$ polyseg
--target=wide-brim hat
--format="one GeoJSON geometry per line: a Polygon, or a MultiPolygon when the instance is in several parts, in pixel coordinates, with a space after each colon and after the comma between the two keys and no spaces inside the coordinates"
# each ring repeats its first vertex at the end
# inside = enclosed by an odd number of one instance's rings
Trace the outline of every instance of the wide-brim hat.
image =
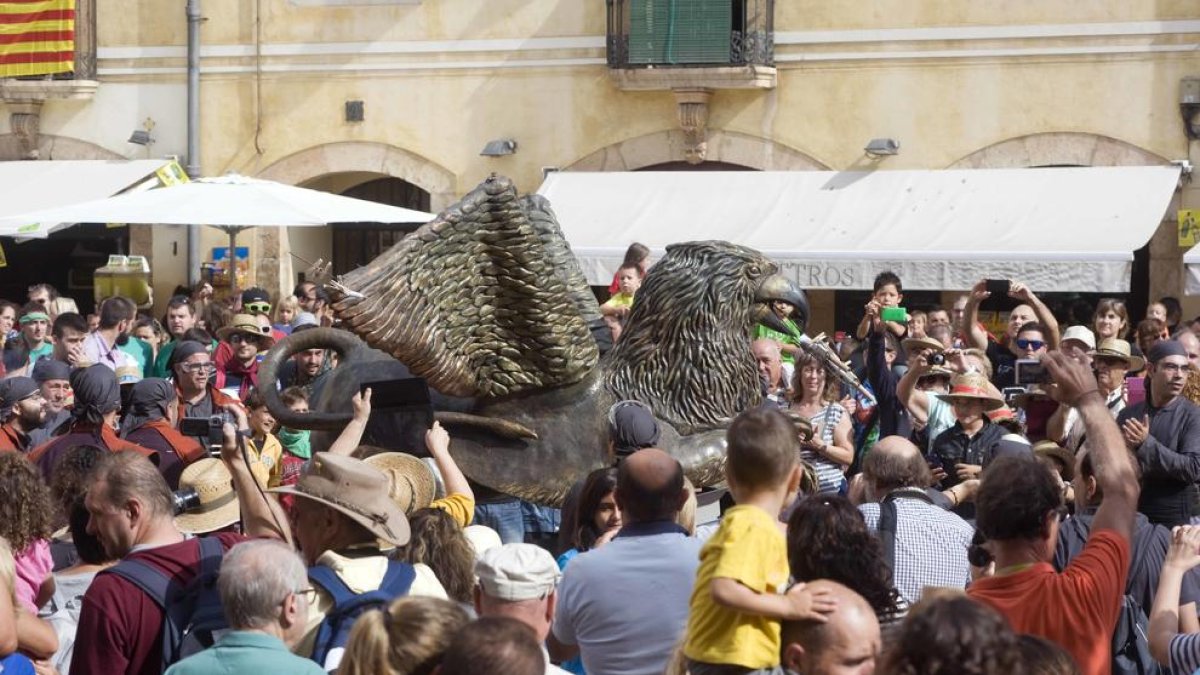
{"type": "Polygon", "coordinates": [[[1004,406],[1004,400],[995,393],[984,376],[971,372],[952,377],[950,393],[936,395],[951,404],[956,400],[978,400],[984,402],[984,411],[992,411],[1004,406]]]}
{"type": "Polygon", "coordinates": [[[1119,359],[1127,362],[1129,371],[1140,371],[1145,365],[1145,359],[1132,353],[1130,343],[1122,339],[1106,338],[1100,341],[1095,349],[1090,352],[1091,357],[1103,357],[1119,359]]]}
{"type": "Polygon", "coordinates": [[[1042,456],[1054,459],[1062,465],[1063,469],[1061,472],[1062,479],[1069,482],[1073,480],[1074,472],[1075,456],[1068,450],[1049,440],[1045,440],[1037,442],[1033,445],[1032,450],[1035,455],[1042,456]]]}
{"type": "Polygon", "coordinates": [[[934,365],[925,373],[920,377],[942,377],[953,378],[955,372],[943,366],[938,365],[934,365]]]}
{"type": "Polygon", "coordinates": [[[269,349],[275,342],[270,326],[263,326],[255,316],[247,314],[235,314],[229,324],[217,330],[217,339],[227,342],[232,334],[241,332],[253,335],[259,340],[262,349],[269,349]]]}
{"type": "Polygon", "coordinates": [[[409,542],[410,530],[406,515],[391,497],[389,477],[363,460],[326,453],[316,453],[310,462],[308,468],[295,485],[272,488],[269,492],[292,495],[320,503],[345,515],[365,528],[379,539],[396,546],[403,546],[409,542]]]}
{"type": "Polygon", "coordinates": [[[939,352],[945,351],[945,347],[939,340],[927,336],[918,338],[914,337],[906,338],[900,342],[902,347],[905,351],[923,350],[930,349],[939,352]]]}
{"type": "Polygon", "coordinates": [[[430,506],[436,491],[436,481],[432,471],[422,459],[406,453],[385,451],[368,447],[362,449],[365,454],[378,450],[377,454],[371,454],[363,460],[387,476],[390,482],[389,496],[408,516],[415,511],[430,506]]]}
{"type": "Polygon", "coordinates": [[[217,458],[203,458],[190,464],[183,469],[179,481],[179,491],[196,490],[200,500],[200,506],[175,516],[176,527],[182,532],[194,534],[212,532],[230,526],[240,520],[240,506],[232,484],[231,476],[223,461],[217,458]]]}

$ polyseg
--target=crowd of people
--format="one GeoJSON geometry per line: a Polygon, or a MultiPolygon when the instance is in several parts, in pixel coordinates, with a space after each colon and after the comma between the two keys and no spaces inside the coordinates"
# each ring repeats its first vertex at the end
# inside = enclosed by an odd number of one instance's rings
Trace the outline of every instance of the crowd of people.
{"type": "MultiPolygon", "coordinates": [[[[617,402],[607,416],[614,465],[588,473],[570,491],[560,511],[477,490],[451,458],[449,434],[438,423],[426,432],[421,457],[363,445],[372,409],[370,389],[353,396],[353,416],[327,450],[315,451],[308,431],[281,427],[266,404],[268,387],[295,413],[305,414],[338,362],[338,354],[318,348],[294,353],[270,383],[259,376],[261,358],[284,335],[337,324],[318,287],[308,282],[277,302],[256,287],[219,301],[205,284],[173,296],[160,322],[121,297],[107,298],[87,317],[48,285],[33,286],[24,306],[0,302],[4,376],[0,383],[0,575],[0,667],[15,673],[162,673],[524,674],[947,673],[1185,673],[1200,670],[1200,462],[1200,342],[1168,298],[1135,325],[1120,300],[1102,300],[1088,322],[1062,326],[1033,290],[1016,281],[982,281],[950,307],[904,311],[900,277],[884,272],[852,338],[831,346],[846,362],[836,369],[804,342],[791,305],[771,303],[789,334],[759,326],[747,338],[763,384],[762,404],[742,412],[727,428],[724,484],[696,490],[678,461],[658,447],[663,434],[650,408],[633,400],[617,402]],[[995,336],[979,320],[982,307],[1006,310],[1007,326],[995,336]]],[[[602,307],[604,342],[618,340],[647,267],[647,252],[633,247],[602,307]]]]}

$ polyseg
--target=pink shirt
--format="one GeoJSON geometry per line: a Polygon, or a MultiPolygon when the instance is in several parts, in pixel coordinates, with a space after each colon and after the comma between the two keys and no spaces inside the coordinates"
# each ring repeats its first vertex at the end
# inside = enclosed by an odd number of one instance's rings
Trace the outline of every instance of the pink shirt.
{"type": "Polygon", "coordinates": [[[53,564],[48,540],[41,539],[34,542],[22,552],[14,556],[16,575],[15,585],[17,598],[25,608],[33,614],[37,614],[38,609],[35,603],[39,591],[44,580],[51,572],[53,564]]]}

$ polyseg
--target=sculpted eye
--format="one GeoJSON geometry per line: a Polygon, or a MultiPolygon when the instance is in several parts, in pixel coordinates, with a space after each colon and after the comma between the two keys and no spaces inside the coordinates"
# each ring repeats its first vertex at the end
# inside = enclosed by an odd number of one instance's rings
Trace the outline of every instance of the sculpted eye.
{"type": "Polygon", "coordinates": [[[747,273],[751,276],[759,276],[761,273],[761,268],[756,264],[750,264],[747,269],[747,273]]]}

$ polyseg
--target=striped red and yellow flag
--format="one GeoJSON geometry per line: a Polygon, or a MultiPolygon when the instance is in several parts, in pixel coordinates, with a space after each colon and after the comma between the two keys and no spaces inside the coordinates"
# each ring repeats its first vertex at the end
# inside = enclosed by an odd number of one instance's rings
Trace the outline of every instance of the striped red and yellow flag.
{"type": "Polygon", "coordinates": [[[13,77],[62,73],[74,70],[74,42],[75,0],[0,0],[0,77],[13,77]]]}

